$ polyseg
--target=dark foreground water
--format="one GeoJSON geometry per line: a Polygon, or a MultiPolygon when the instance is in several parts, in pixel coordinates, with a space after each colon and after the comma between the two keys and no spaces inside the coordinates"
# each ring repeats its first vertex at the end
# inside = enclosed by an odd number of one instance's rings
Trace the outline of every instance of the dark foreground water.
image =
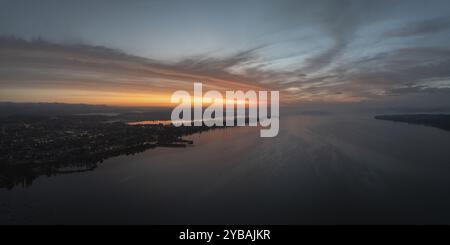
{"type": "Polygon", "coordinates": [[[338,115],[293,115],[282,117],[279,136],[275,138],[259,138],[259,128],[234,128],[215,130],[191,136],[195,142],[194,146],[182,149],[174,148],[157,148],[137,155],[112,158],[101,164],[95,171],[37,179],[31,187],[25,188],[17,187],[12,190],[0,189],[0,223],[17,224],[256,224],[407,224],[450,223],[450,132],[428,127],[374,120],[372,116],[338,115]]]}

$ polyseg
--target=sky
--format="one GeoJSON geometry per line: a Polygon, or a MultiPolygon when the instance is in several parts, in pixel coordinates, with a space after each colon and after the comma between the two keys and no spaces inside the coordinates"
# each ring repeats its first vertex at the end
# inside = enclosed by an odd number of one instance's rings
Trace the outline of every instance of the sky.
{"type": "Polygon", "coordinates": [[[377,0],[277,0],[202,1],[184,0],[131,0],[127,1],[109,0],[0,0],[0,101],[27,102],[57,102],[99,104],[164,106],[169,103],[171,94],[179,89],[192,90],[194,81],[202,81],[207,89],[224,90],[280,90],[282,103],[295,105],[305,103],[364,103],[368,101],[377,101],[389,104],[398,103],[435,106],[450,104],[450,0],[377,0]]]}

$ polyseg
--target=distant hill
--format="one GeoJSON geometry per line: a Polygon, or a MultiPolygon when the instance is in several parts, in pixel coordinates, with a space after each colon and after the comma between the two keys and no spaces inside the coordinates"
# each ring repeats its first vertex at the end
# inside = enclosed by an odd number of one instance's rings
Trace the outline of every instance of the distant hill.
{"type": "Polygon", "coordinates": [[[450,114],[405,114],[401,115],[381,115],[375,116],[375,119],[381,120],[385,120],[397,122],[402,122],[406,123],[422,125],[429,126],[445,130],[450,131],[450,114]]]}
{"type": "Polygon", "coordinates": [[[102,113],[113,112],[117,110],[117,108],[100,105],[75,104],[53,103],[20,103],[4,102],[0,102],[0,117],[15,115],[62,115],[66,114],[87,113],[102,113]]]}
{"type": "Polygon", "coordinates": [[[37,117],[60,116],[70,115],[91,116],[107,116],[111,117],[115,116],[117,119],[126,120],[165,120],[170,118],[170,108],[146,107],[119,107],[103,105],[74,104],[56,103],[24,103],[0,102],[0,118],[5,118],[13,116],[28,116],[37,117]]]}

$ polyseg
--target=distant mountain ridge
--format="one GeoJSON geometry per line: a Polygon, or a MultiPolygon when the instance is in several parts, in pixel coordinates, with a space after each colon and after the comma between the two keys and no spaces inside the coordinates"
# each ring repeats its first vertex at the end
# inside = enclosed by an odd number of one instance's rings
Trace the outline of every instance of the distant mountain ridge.
{"type": "Polygon", "coordinates": [[[17,115],[22,116],[49,116],[54,115],[95,114],[127,114],[131,113],[135,114],[144,113],[153,113],[157,114],[163,112],[167,112],[168,108],[150,107],[123,107],[103,105],[76,104],[60,103],[38,103],[26,102],[22,103],[8,102],[0,102],[0,118],[8,117],[17,115]]]}
{"type": "Polygon", "coordinates": [[[444,130],[450,131],[450,114],[404,114],[400,115],[381,115],[375,116],[375,119],[381,120],[385,120],[397,122],[403,122],[413,124],[428,126],[438,128],[444,130]]]}

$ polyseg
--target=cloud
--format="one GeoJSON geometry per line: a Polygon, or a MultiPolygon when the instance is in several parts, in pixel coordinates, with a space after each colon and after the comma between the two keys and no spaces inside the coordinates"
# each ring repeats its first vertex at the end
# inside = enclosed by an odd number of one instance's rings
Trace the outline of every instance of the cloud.
{"type": "Polygon", "coordinates": [[[333,92],[342,92],[350,97],[366,99],[371,99],[382,98],[388,96],[404,96],[410,94],[426,94],[430,95],[448,93],[450,85],[450,51],[449,49],[430,47],[414,47],[410,48],[404,48],[381,53],[371,56],[363,57],[357,60],[340,65],[329,72],[331,75],[321,81],[319,80],[313,88],[316,91],[327,91],[326,95],[333,92]]]}
{"type": "Polygon", "coordinates": [[[362,58],[348,65],[347,73],[345,74],[346,78],[359,81],[363,83],[375,85],[391,85],[406,83],[415,83],[434,78],[445,78],[450,77],[450,70],[447,68],[450,67],[450,49],[431,47],[413,47],[409,48],[403,48],[387,52],[380,53],[374,56],[362,58]]]}
{"type": "Polygon", "coordinates": [[[162,90],[169,91],[188,87],[193,81],[204,81],[217,88],[225,89],[234,87],[239,88],[253,88],[261,86],[251,81],[244,81],[244,78],[224,72],[226,68],[249,60],[252,54],[251,50],[227,58],[217,59],[201,57],[197,59],[188,59],[175,63],[165,63],[150,59],[129,55],[116,50],[98,46],[57,44],[38,39],[30,41],[16,38],[8,38],[2,37],[0,41],[0,85],[5,86],[50,86],[84,89],[121,90],[138,91],[147,91],[162,90]]]}
{"type": "Polygon", "coordinates": [[[257,65],[259,58],[257,53],[263,46],[257,47],[224,57],[200,56],[188,57],[175,62],[165,62],[129,55],[117,50],[104,47],[79,44],[56,44],[41,39],[27,40],[11,37],[1,37],[0,42],[0,83],[3,88],[26,88],[73,89],[90,91],[144,93],[171,93],[180,89],[191,89],[193,81],[201,81],[206,85],[206,89],[227,90],[281,90],[288,85],[283,83],[287,81],[304,81],[305,75],[297,70],[291,71],[279,71],[269,70],[257,65]],[[239,69],[238,73],[232,69],[239,69]]]}
{"type": "Polygon", "coordinates": [[[420,93],[429,94],[445,94],[450,95],[450,87],[444,88],[434,88],[423,85],[408,85],[410,86],[406,86],[397,88],[393,88],[388,91],[387,90],[388,94],[393,95],[417,94],[422,94],[420,93]]]}
{"type": "MultiPolygon", "coordinates": [[[[259,46],[231,55],[221,57],[205,55],[189,57],[173,62],[165,62],[126,54],[121,51],[104,47],[79,44],[56,44],[39,39],[27,40],[4,36],[0,41],[0,83],[3,88],[51,88],[106,92],[153,93],[171,93],[176,90],[192,88],[192,82],[203,81],[208,89],[227,90],[248,89],[279,90],[283,92],[282,100],[289,102],[302,101],[359,101],[387,96],[397,96],[415,93],[432,94],[448,92],[446,86],[435,86],[435,82],[448,83],[450,76],[450,49],[434,47],[418,47],[401,48],[334,63],[333,68],[321,73],[306,73],[303,66],[288,70],[278,69],[279,70],[268,69],[264,64],[271,61],[262,60],[260,54],[267,46],[259,46]]],[[[323,53],[323,59],[332,58],[345,48],[339,47],[332,53],[329,49],[323,53]]],[[[316,65],[320,64],[318,56],[314,56],[316,65]]],[[[346,37],[353,31],[348,30],[346,37]]]]}
{"type": "Polygon", "coordinates": [[[446,31],[450,29],[450,18],[433,18],[435,19],[430,19],[417,22],[410,23],[399,28],[394,29],[386,32],[384,36],[389,37],[410,37],[414,36],[427,35],[446,31]]]}
{"type": "Polygon", "coordinates": [[[342,1],[325,1],[316,18],[318,18],[319,27],[332,41],[331,46],[315,56],[307,58],[303,68],[304,72],[309,73],[318,71],[327,67],[335,61],[346,49],[353,40],[355,33],[359,27],[372,21],[378,18],[377,13],[387,7],[385,5],[380,3],[349,0],[344,0],[342,1]],[[368,9],[372,10],[369,12],[366,10],[368,9]]]}

